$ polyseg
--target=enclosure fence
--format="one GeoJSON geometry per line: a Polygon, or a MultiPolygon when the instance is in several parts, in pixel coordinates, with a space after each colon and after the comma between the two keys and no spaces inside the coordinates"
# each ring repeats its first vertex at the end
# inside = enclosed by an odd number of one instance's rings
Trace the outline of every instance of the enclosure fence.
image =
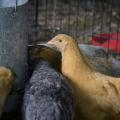
{"type": "Polygon", "coordinates": [[[92,41],[97,40],[98,40],[98,44],[103,44],[105,40],[106,44],[106,48],[109,50],[111,44],[113,44],[109,41],[112,41],[114,45],[114,49],[118,52],[120,51],[120,45],[119,41],[120,39],[120,32],[119,34],[120,28],[120,9],[119,5],[120,1],[118,0],[34,0],[34,3],[32,0],[31,2],[34,9],[36,11],[34,15],[35,18],[34,25],[37,26],[35,31],[34,29],[34,34],[37,34],[36,38],[32,41],[37,42],[44,42],[49,40],[54,36],[59,33],[64,33],[73,36],[78,42],[79,43],[83,43],[92,44],[92,41]]]}

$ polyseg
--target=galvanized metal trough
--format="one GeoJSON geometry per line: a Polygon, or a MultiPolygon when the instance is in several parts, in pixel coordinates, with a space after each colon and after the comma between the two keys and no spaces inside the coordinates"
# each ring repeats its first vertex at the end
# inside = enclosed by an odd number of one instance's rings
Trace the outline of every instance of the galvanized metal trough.
{"type": "Polygon", "coordinates": [[[28,41],[27,22],[28,24],[27,17],[28,17],[27,4],[28,0],[0,0],[0,65],[4,65],[9,67],[14,71],[16,75],[16,79],[14,80],[13,87],[13,92],[10,94],[6,103],[6,111],[9,111],[7,112],[14,110],[17,106],[21,96],[18,91],[24,86],[27,75],[27,47],[28,41]]]}

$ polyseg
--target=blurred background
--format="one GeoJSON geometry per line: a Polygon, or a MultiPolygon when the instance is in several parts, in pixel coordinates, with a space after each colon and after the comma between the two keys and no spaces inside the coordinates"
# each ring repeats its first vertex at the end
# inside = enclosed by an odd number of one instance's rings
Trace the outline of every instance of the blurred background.
{"type": "Polygon", "coordinates": [[[49,40],[54,36],[59,33],[63,33],[71,35],[80,43],[92,44],[97,46],[101,46],[107,49],[109,53],[112,50],[114,54],[119,54],[120,50],[120,41],[119,43],[120,36],[120,32],[119,34],[120,28],[119,29],[120,21],[120,9],[119,5],[120,1],[118,0],[66,0],[31,0],[29,6],[30,21],[32,22],[30,25],[31,29],[30,30],[30,44],[32,44],[38,42],[44,42],[49,40]]]}

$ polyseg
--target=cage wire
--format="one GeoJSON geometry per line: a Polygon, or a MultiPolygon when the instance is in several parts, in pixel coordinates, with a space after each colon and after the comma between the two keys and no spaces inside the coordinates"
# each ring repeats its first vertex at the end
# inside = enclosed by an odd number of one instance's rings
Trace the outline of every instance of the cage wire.
{"type": "Polygon", "coordinates": [[[112,43],[110,42],[111,40],[111,34],[116,34],[114,39],[116,42],[115,47],[114,49],[118,52],[114,52],[114,54],[118,53],[119,55],[120,51],[118,51],[119,47],[120,35],[120,10],[119,5],[120,1],[118,0],[67,0],[31,0],[30,9],[32,15],[34,19],[32,22],[31,32],[30,36],[31,40],[31,43],[41,42],[45,42],[49,40],[54,36],[59,33],[64,33],[73,36],[78,42],[79,43],[92,44],[92,41],[94,37],[98,37],[98,38],[103,40],[99,41],[101,40],[97,41],[101,44],[100,42],[106,40],[106,48],[109,54],[111,51],[110,47],[112,43]]]}

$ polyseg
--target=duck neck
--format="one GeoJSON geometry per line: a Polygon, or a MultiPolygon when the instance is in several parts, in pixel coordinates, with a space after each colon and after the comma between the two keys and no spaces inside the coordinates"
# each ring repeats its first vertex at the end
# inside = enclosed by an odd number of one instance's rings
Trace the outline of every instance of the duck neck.
{"type": "Polygon", "coordinates": [[[66,48],[66,49],[62,54],[62,72],[65,74],[72,74],[76,75],[79,74],[77,75],[82,74],[87,74],[88,71],[89,73],[93,71],[92,70],[91,68],[86,61],[84,57],[80,51],[79,47],[76,47],[76,45],[72,45],[66,48]]]}

